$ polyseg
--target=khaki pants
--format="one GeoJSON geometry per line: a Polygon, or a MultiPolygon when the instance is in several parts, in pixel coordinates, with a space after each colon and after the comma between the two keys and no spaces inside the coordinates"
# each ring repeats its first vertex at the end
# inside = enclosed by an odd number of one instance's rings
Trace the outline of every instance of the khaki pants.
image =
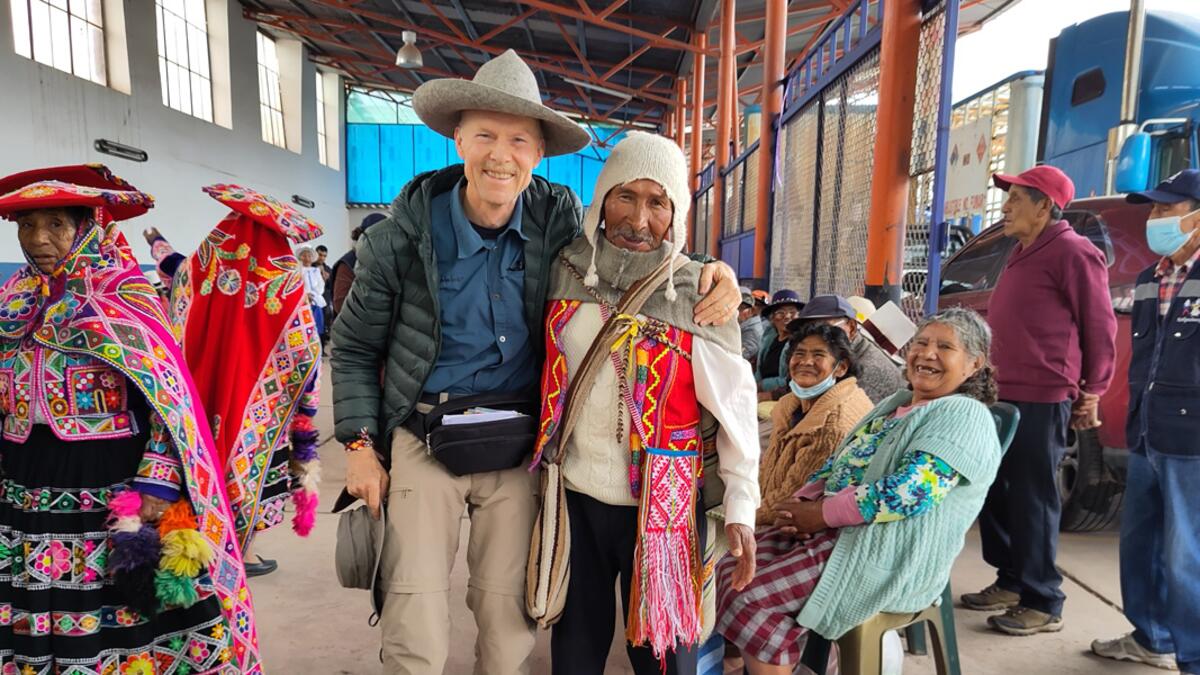
{"type": "Polygon", "coordinates": [[[467,603],[475,617],[478,629],[475,673],[486,675],[528,674],[530,669],[529,659],[535,643],[535,626],[526,616],[524,604],[525,573],[531,533],[538,509],[536,476],[522,466],[509,470],[456,477],[428,455],[423,442],[402,427],[393,434],[391,480],[387,506],[389,529],[382,557],[382,581],[387,594],[381,619],[384,671],[388,675],[426,675],[442,673],[449,650],[449,577],[457,553],[464,507],[471,520],[467,557],[469,572],[467,603]]]}

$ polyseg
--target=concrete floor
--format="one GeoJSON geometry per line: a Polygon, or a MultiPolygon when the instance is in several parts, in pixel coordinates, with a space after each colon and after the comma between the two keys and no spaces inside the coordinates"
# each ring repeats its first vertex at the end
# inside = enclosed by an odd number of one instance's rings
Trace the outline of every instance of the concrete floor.
{"type": "MultiPolygon", "coordinates": [[[[380,673],[378,629],[367,625],[370,610],[366,592],[341,589],[334,573],[333,556],[337,517],[328,512],[344,480],[345,459],[341,447],[329,439],[321,447],[323,463],[322,509],[311,537],[302,540],[282,525],[258,538],[257,553],[279,560],[279,571],[250,581],[257,609],[260,639],[267,673],[293,675],[373,675],[380,673]]],[[[1123,673],[1148,675],[1159,672],[1148,667],[1100,660],[1087,653],[1089,642],[1096,637],[1113,637],[1131,629],[1119,610],[1120,601],[1116,532],[1110,531],[1091,534],[1066,534],[1061,539],[1059,563],[1066,575],[1065,629],[1061,633],[1022,638],[1006,637],[986,629],[986,614],[959,609],[955,614],[964,675],[1014,673],[1025,675],[1092,675],[1096,673],[1123,673]]],[[[452,651],[445,673],[466,675],[472,672],[475,626],[465,603],[466,565],[462,545],[452,580],[452,651]]],[[[981,561],[977,534],[972,532],[953,572],[955,594],[984,587],[992,580],[992,571],[981,561]]],[[[549,673],[549,635],[543,631],[539,636],[532,672],[549,673]]],[[[605,673],[630,673],[620,641],[615,640],[605,673]]],[[[936,672],[930,658],[908,656],[905,662],[905,675],[936,672]]],[[[323,406],[318,421],[324,439],[332,435],[332,407],[323,406]]],[[[325,380],[326,401],[331,389],[325,380]]]]}

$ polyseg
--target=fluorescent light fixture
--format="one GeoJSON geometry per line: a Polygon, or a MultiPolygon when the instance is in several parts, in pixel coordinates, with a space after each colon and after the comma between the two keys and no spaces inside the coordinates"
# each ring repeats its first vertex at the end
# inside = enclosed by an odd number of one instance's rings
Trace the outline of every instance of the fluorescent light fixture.
{"type": "Polygon", "coordinates": [[[395,65],[400,67],[413,69],[423,67],[423,60],[420,50],[415,46],[416,34],[414,31],[402,31],[402,38],[405,44],[397,51],[395,65]]]}
{"type": "Polygon", "coordinates": [[[146,162],[148,159],[148,153],[144,150],[105,139],[96,139],[94,142],[94,149],[98,152],[125,159],[137,162],[146,162]]]}
{"type": "Polygon", "coordinates": [[[623,100],[629,100],[633,97],[629,94],[601,86],[567,77],[562,77],[564,82],[601,93],[616,97],[623,100]]]}

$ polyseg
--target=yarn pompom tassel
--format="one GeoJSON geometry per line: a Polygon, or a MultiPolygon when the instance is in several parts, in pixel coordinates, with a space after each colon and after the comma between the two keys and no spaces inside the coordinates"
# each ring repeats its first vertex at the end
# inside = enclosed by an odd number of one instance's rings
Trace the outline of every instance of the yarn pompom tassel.
{"type": "Polygon", "coordinates": [[[113,573],[124,573],[143,567],[153,568],[157,565],[161,551],[161,542],[157,531],[153,526],[145,525],[133,532],[117,531],[110,535],[112,550],[108,558],[108,570],[113,573]]]}
{"type": "Polygon", "coordinates": [[[161,551],[159,535],[154,527],[146,525],[133,532],[115,531],[109,536],[112,549],[108,559],[108,572],[112,578],[114,588],[128,605],[148,617],[153,617],[159,608],[155,588],[155,568],[161,551]]]}
{"type": "Polygon", "coordinates": [[[197,520],[194,512],[186,499],[180,499],[165,510],[158,523],[158,529],[160,536],[164,537],[175,530],[197,530],[197,520]]]}
{"type": "Polygon", "coordinates": [[[314,458],[307,461],[298,461],[293,452],[293,459],[289,465],[291,476],[291,481],[293,488],[290,493],[295,511],[292,522],[293,529],[298,535],[305,537],[310,534],[315,524],[315,518],[319,502],[320,461],[314,458]]]}
{"type": "Polygon", "coordinates": [[[139,516],[142,503],[142,499],[140,493],[132,489],[120,491],[109,500],[109,511],[113,520],[128,517],[135,517],[139,516]]]}
{"type": "Polygon", "coordinates": [[[192,578],[181,576],[164,569],[158,569],[154,575],[154,583],[156,595],[163,608],[185,608],[190,607],[198,601],[199,596],[192,578]]]}
{"type": "Polygon", "coordinates": [[[292,492],[292,499],[296,511],[292,523],[293,529],[299,536],[306,537],[310,534],[315,524],[315,518],[319,501],[319,493],[301,489],[292,492]]]}
{"type": "Polygon", "coordinates": [[[317,459],[318,455],[317,451],[319,432],[315,429],[307,429],[297,428],[294,426],[291,432],[291,460],[297,462],[308,462],[317,459]]]}
{"type": "Polygon", "coordinates": [[[169,533],[162,539],[162,552],[160,568],[185,577],[194,577],[198,575],[203,567],[211,563],[213,556],[212,548],[196,529],[179,529],[169,533]]]}

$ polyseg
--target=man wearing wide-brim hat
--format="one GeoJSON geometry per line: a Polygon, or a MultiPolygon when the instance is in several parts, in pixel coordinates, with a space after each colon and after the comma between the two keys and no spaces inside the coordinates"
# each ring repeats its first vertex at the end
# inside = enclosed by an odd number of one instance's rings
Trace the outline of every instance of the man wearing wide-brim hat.
{"type": "MultiPolygon", "coordinates": [[[[529,453],[517,440],[523,435],[499,432],[485,442],[441,443],[464,432],[442,424],[438,415],[469,395],[483,407],[529,410],[520,400],[535,405],[542,348],[540,334],[551,266],[560,249],[580,234],[582,207],[574,191],[531,174],[545,156],[568,154],[588,146],[589,134],[566,117],[542,105],[536,79],[527,65],[511,50],[482,65],[473,80],[432,80],[413,93],[413,108],[426,125],[453,140],[463,163],[415,177],[394,200],[389,216],[360,238],[355,281],[333,329],[333,372],[336,436],[348,449],[347,490],[377,513],[386,499],[387,525],[380,572],[385,597],[381,617],[384,669],[386,673],[441,673],[449,651],[449,575],[458,547],[463,510],[472,518],[467,558],[470,569],[467,600],[478,625],[476,672],[498,675],[528,672],[535,631],[524,610],[525,563],[536,510],[536,475],[524,469],[529,453]]],[[[700,290],[717,285],[696,307],[697,323],[723,322],[733,318],[739,299],[732,269],[719,263],[706,266],[700,290]]],[[[518,420],[480,423],[520,428],[518,420]]]]}

